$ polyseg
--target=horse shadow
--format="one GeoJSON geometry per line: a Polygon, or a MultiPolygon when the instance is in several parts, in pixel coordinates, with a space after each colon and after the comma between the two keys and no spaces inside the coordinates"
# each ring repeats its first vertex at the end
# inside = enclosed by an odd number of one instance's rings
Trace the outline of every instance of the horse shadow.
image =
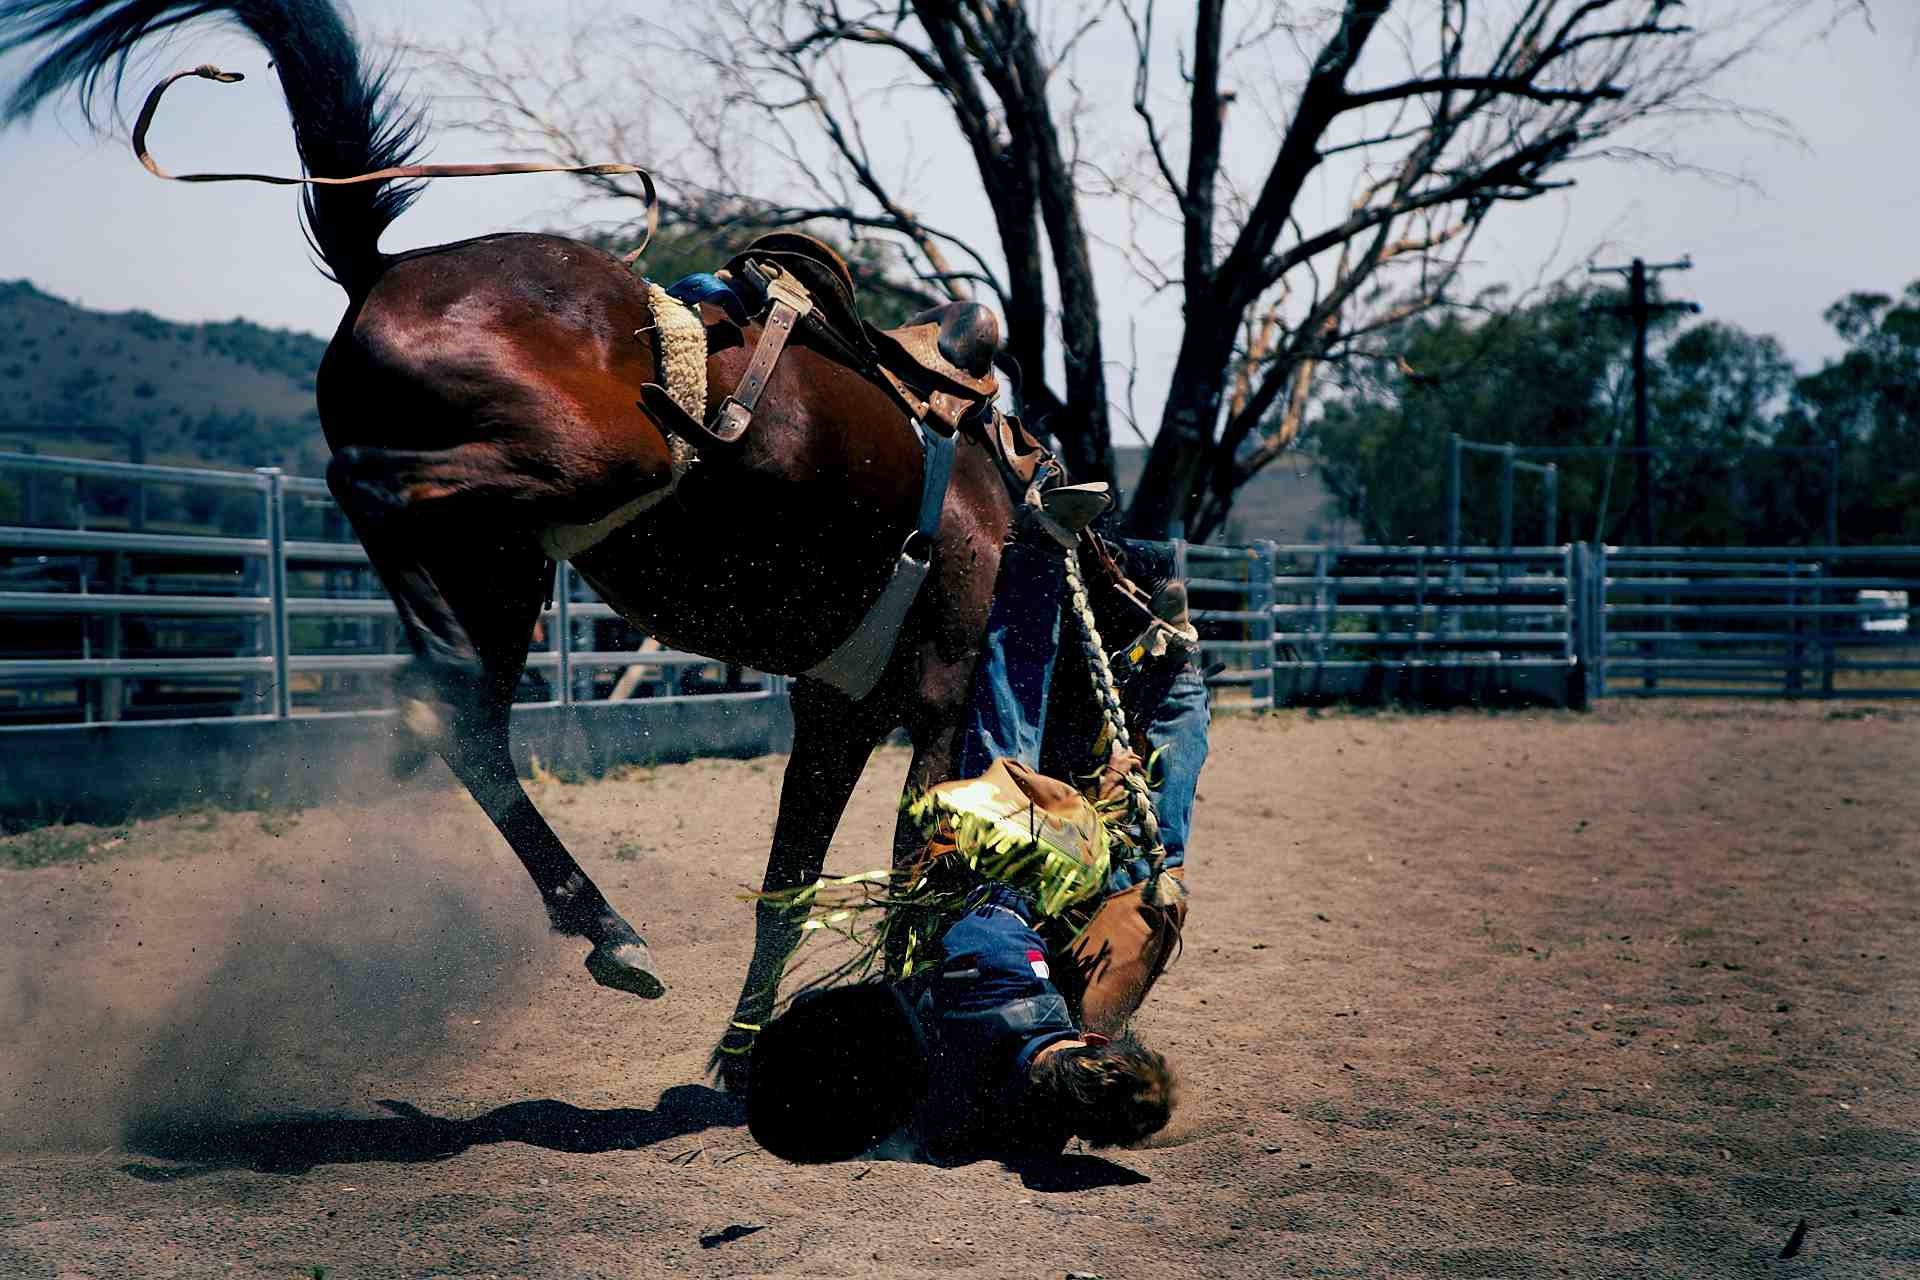
{"type": "Polygon", "coordinates": [[[174,1163],[163,1167],[134,1161],[120,1171],[147,1182],[169,1182],[230,1168],[297,1176],[325,1164],[438,1161],[451,1158],[476,1145],[512,1141],[570,1153],[595,1153],[642,1148],[716,1127],[737,1127],[745,1122],[744,1108],[730,1096],[699,1084],[667,1088],[654,1109],[624,1108],[594,1110],[548,1099],[511,1103],[466,1121],[436,1117],[405,1101],[383,1100],[377,1104],[393,1114],[385,1117],[306,1115],[236,1121],[199,1115],[157,1113],[130,1121],[123,1137],[125,1148],[137,1154],[174,1163]]]}

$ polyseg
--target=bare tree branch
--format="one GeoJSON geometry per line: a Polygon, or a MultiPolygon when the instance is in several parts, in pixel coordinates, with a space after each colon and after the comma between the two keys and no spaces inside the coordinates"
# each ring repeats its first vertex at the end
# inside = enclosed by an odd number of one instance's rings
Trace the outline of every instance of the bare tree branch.
{"type": "MultiPolygon", "coordinates": [[[[1627,159],[1703,173],[1685,142],[1703,118],[1791,137],[1780,116],[1715,95],[1719,80],[1768,41],[1872,17],[1865,0],[1744,0],[1694,27],[1678,23],[1675,0],[1348,0],[1322,5],[1192,0],[1193,26],[1172,32],[1156,0],[714,0],[639,20],[585,23],[560,36],[515,30],[496,0],[480,36],[453,49],[416,49],[465,125],[511,147],[573,163],[605,153],[649,159],[671,196],[667,224],[712,237],[777,226],[833,227],[894,292],[924,299],[990,289],[1004,310],[1009,371],[1023,411],[1054,433],[1073,470],[1110,477],[1113,416],[1153,443],[1127,522],[1141,534],[1218,529],[1238,488],[1304,430],[1327,371],[1341,377],[1394,326],[1448,306],[1475,236],[1502,208],[1569,187],[1576,164],[1627,159]],[[1151,294],[1180,289],[1178,344],[1164,387],[1145,387],[1137,347],[1126,366],[1124,401],[1110,406],[1102,308],[1093,251],[1108,244],[1151,294]],[[910,138],[927,120],[894,104],[916,96],[942,104],[934,145],[910,138]],[[1138,422],[1134,398],[1165,391],[1156,431],[1138,422]],[[1096,204],[1120,211],[1102,226],[1087,215],[1096,204]],[[1105,93],[1116,73],[1132,92],[1105,93]],[[1155,89],[1177,73],[1178,93],[1155,89]]],[[[612,177],[580,189],[614,209],[637,194],[612,177]]]]}

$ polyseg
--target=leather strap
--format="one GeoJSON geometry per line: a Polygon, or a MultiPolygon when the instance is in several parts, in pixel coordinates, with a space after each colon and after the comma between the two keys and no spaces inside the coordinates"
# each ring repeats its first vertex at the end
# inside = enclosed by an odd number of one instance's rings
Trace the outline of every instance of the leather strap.
{"type": "Polygon", "coordinates": [[[923,443],[923,485],[916,533],[926,542],[928,554],[939,532],[945,499],[949,486],[956,443],[954,435],[929,430],[915,422],[923,443]]]}
{"type": "Polygon", "coordinates": [[[960,421],[980,402],[936,391],[923,399],[895,373],[883,366],[877,366],[881,384],[913,419],[940,434],[951,436],[958,430],[960,421]]]}
{"type": "Polygon", "coordinates": [[[554,173],[584,174],[602,176],[630,175],[639,177],[644,190],[646,233],[640,244],[619,259],[628,267],[637,261],[657,231],[659,218],[657,197],[651,175],[640,167],[619,162],[570,166],[516,162],[480,164],[418,164],[395,166],[357,175],[333,177],[292,177],[245,172],[172,174],[162,169],[152,156],[145,140],[159,103],[168,89],[181,78],[198,77],[222,83],[242,82],[244,76],[209,64],[171,74],[150,90],[137,117],[130,141],[137,158],[156,178],[194,183],[247,181],[278,185],[340,186],[408,179],[554,173]]]}
{"type": "Polygon", "coordinates": [[[923,483],[916,528],[898,554],[892,574],[882,592],[851,633],[833,652],[802,675],[825,683],[858,702],[871,693],[892,657],[899,630],[928,573],[951,477],[956,438],[927,428],[916,418],[914,425],[923,447],[923,483]]]}
{"type": "Polygon", "coordinates": [[[750,424],[755,407],[801,314],[786,300],[775,300],[748,366],[732,394],[725,399],[717,412],[711,433],[723,443],[733,443],[742,437],[750,424]]]}
{"type": "Polygon", "coordinates": [[[806,289],[771,263],[756,282],[761,285],[771,304],[768,317],[748,367],[732,394],[728,396],[717,412],[711,432],[721,443],[732,444],[742,437],[750,424],[757,402],[797,324],[813,311],[813,302],[806,289]]]}

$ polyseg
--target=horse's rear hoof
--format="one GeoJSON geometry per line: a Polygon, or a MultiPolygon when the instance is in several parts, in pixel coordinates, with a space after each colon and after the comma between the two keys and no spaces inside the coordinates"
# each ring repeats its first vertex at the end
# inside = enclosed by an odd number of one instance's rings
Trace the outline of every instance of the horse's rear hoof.
{"type": "Polygon", "coordinates": [[[433,752],[417,742],[407,742],[396,749],[390,759],[390,775],[394,781],[406,781],[418,775],[433,757],[433,752]]]}
{"type": "Polygon", "coordinates": [[[445,727],[448,717],[437,703],[421,697],[402,697],[395,749],[390,761],[390,772],[393,779],[403,781],[416,775],[433,757],[446,736],[445,727]]]}
{"type": "Polygon", "coordinates": [[[629,941],[619,943],[603,942],[595,946],[585,961],[585,967],[599,985],[650,999],[662,997],[666,988],[653,969],[649,951],[644,942],[629,941]]]}

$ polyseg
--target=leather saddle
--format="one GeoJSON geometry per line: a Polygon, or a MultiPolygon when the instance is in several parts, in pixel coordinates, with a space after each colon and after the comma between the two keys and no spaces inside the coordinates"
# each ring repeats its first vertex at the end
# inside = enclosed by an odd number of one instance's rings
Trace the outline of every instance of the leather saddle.
{"type": "Polygon", "coordinates": [[[1025,490],[1048,451],[1017,422],[993,406],[999,384],[993,365],[1001,350],[1000,322],[989,308],[973,301],[953,301],[927,309],[894,329],[878,329],[861,318],[855,282],[845,261],[830,245],[800,232],[781,231],[759,237],[730,260],[720,275],[752,302],[776,299],[795,284],[811,303],[797,324],[800,333],[850,366],[877,377],[914,416],[948,436],[968,425],[1025,490]]]}

